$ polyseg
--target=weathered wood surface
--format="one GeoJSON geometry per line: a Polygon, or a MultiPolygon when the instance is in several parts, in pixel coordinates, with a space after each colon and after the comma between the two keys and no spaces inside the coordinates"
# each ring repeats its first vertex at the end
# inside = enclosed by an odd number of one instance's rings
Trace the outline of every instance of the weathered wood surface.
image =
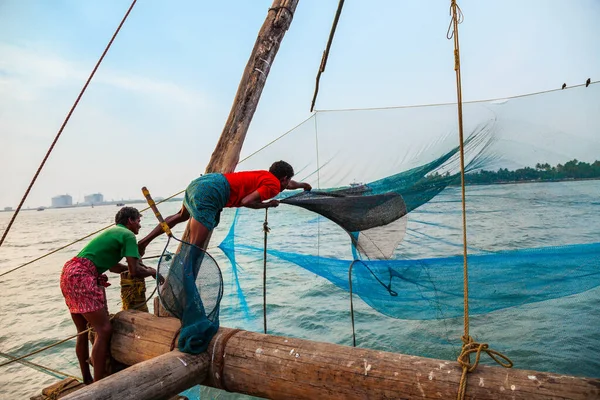
{"type": "Polygon", "coordinates": [[[177,336],[181,325],[179,320],[174,318],[160,318],[148,313],[135,310],[129,310],[126,312],[121,312],[115,315],[112,321],[113,330],[119,333],[111,337],[111,356],[121,363],[128,365],[132,365],[168,352],[172,349],[176,347],[177,336]]]}
{"type": "MultiPolygon", "coordinates": [[[[73,378],[67,378],[57,382],[43,389],[41,394],[31,397],[30,400],[40,400],[61,399],[69,394],[81,389],[87,387],[82,383],[73,378]],[[60,393],[54,393],[58,388],[60,393]]],[[[168,400],[190,400],[184,396],[176,395],[168,400]]]]}
{"type": "Polygon", "coordinates": [[[164,317],[173,317],[163,306],[158,296],[155,296],[153,300],[153,308],[154,314],[155,316],[164,317]]]}
{"type": "MultiPolygon", "coordinates": [[[[462,371],[454,361],[439,360],[284,337],[221,328],[209,346],[208,355],[211,361],[208,378],[201,384],[272,399],[365,399],[392,399],[410,398],[443,399],[455,398],[462,371]]],[[[522,399],[583,399],[600,398],[600,380],[523,370],[481,366],[470,375],[466,398],[489,399],[507,398],[522,399]]],[[[118,314],[114,321],[133,320],[137,335],[121,331],[120,327],[128,327],[125,323],[115,324],[113,339],[121,341],[118,349],[112,348],[112,354],[116,359],[143,362],[163,351],[177,330],[177,324],[172,323],[168,329],[163,321],[172,319],[155,317],[135,318],[136,311],[125,311],[118,314]],[[137,353],[131,348],[145,348],[144,352],[137,353]],[[158,346],[158,337],[166,341],[158,346]],[[147,337],[148,345],[134,342],[145,342],[147,337]]]]}
{"type": "Polygon", "coordinates": [[[149,400],[168,399],[174,395],[198,384],[205,379],[210,361],[207,353],[195,356],[176,351],[172,351],[142,363],[137,364],[68,395],[62,399],[67,400],[80,400],[84,399],[105,400],[119,400],[123,399],[138,400],[149,400]]]}

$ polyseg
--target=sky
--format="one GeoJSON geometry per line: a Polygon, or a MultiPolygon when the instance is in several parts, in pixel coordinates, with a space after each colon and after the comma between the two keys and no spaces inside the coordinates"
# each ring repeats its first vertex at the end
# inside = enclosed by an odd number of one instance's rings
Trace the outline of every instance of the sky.
{"type": "MultiPolygon", "coordinates": [[[[271,1],[255,0],[206,1],[190,0],[139,0],[75,111],[25,203],[26,207],[48,206],[52,196],[68,193],[78,202],[87,194],[102,192],[107,199],[141,199],[140,187],[148,186],[156,198],[183,190],[189,182],[204,171],[226,120],[243,71],[271,1]]],[[[122,0],[97,1],[63,0],[0,0],[0,207],[16,207],[86,79],[131,2],[122,0]]],[[[449,0],[410,1],[348,0],[345,4],[322,81],[316,109],[362,108],[452,102],[456,99],[452,41],[446,39],[449,18],[449,0]]],[[[505,97],[584,83],[587,78],[600,79],[600,0],[557,0],[501,1],[461,0],[464,21],[460,26],[461,65],[464,100],[505,97]]],[[[301,0],[276,58],[241,153],[247,155],[309,117],[316,75],[338,2],[333,0],[301,0]]],[[[303,149],[282,149],[281,159],[303,149]]]]}

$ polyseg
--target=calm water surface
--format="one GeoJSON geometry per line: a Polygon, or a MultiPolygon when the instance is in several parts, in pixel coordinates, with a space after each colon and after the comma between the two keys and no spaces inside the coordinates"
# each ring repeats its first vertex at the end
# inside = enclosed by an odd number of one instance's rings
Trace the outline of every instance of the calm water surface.
{"type": "MultiPolygon", "coordinates": [[[[600,241],[600,181],[572,182],[468,187],[469,237],[470,251],[490,251],[594,242],[600,241]]],[[[546,371],[600,378],[600,287],[583,293],[474,317],[470,319],[471,335],[510,357],[518,368],[546,371]]],[[[62,265],[82,248],[86,240],[0,278],[0,351],[17,357],[76,333],[59,289],[59,278],[62,265]]],[[[279,267],[273,263],[269,265],[269,328],[272,333],[351,345],[351,331],[348,294],[322,278],[300,268],[279,267]]],[[[111,223],[118,208],[111,206],[21,212],[0,253],[0,273],[73,241],[111,223]]],[[[463,328],[462,318],[427,321],[394,320],[374,311],[359,300],[354,302],[358,346],[452,360],[458,356],[463,328]]],[[[457,188],[450,188],[410,216],[405,240],[397,251],[403,256],[411,258],[446,256],[461,253],[460,192],[457,188]]],[[[220,249],[210,249],[223,271],[225,294],[221,308],[221,325],[262,331],[262,259],[241,259],[244,287],[251,313],[250,318],[241,315],[234,292],[231,268],[220,249]]],[[[0,398],[12,399],[25,398],[38,393],[57,378],[14,362],[0,371],[0,398]]],[[[274,245],[284,245],[287,251],[303,251],[301,234],[294,223],[315,219],[313,214],[286,205],[269,213],[272,232],[269,238],[274,245]]],[[[74,350],[74,341],[70,341],[51,350],[33,356],[28,360],[77,376],[79,372],[74,350]]],[[[350,258],[349,247],[342,231],[329,234],[323,227],[319,254],[350,258]]],[[[239,228],[238,234],[255,236],[261,244],[263,212],[255,211],[252,222],[239,228]]],[[[110,311],[120,310],[118,276],[111,274],[112,286],[107,289],[110,311]]],[[[212,246],[216,246],[225,235],[233,213],[224,212],[221,225],[213,235],[212,246]]],[[[155,226],[154,215],[145,212],[140,238],[155,226]]],[[[160,254],[165,242],[162,237],[148,248],[147,255],[160,254]]],[[[159,205],[164,215],[173,213],[181,206],[178,202],[159,205]]],[[[212,392],[203,392],[203,398],[237,398],[233,395],[212,392]]],[[[0,213],[0,227],[5,227],[11,213],[0,213]]],[[[148,293],[153,289],[155,283],[147,281],[148,293]]],[[[174,231],[181,236],[183,225],[174,231]]]]}

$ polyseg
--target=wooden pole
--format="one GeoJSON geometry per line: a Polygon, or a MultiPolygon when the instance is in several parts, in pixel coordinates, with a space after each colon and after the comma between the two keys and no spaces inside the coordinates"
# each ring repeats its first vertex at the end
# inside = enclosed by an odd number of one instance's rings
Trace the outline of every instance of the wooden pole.
{"type": "MultiPolygon", "coordinates": [[[[299,0],[274,0],[265,20],[259,32],[253,49],[242,76],[230,113],[215,149],[207,166],[205,172],[210,173],[216,172],[223,173],[233,172],[238,162],[245,137],[255,112],[272,65],[284,36],[292,21],[299,0]]],[[[183,236],[183,240],[189,240],[189,221],[183,236]]],[[[206,249],[210,240],[210,234],[202,247],[206,249]]]]}
{"type": "Polygon", "coordinates": [[[284,36],[290,25],[299,0],[274,0],[265,20],[258,34],[257,39],[242,77],[228,118],[223,131],[205,172],[231,172],[235,170],[246,134],[255,112],[272,65],[284,36]]]}
{"type": "MultiPolygon", "coordinates": [[[[234,392],[274,399],[323,399],[456,398],[462,371],[456,362],[405,355],[244,331],[221,328],[210,344],[206,354],[211,361],[206,378],[201,384],[234,392]]],[[[469,377],[472,384],[467,387],[466,398],[489,399],[508,398],[533,400],[550,398],[583,399],[600,397],[600,380],[561,375],[549,373],[487,366],[480,366],[469,377]]],[[[157,376],[151,369],[159,367],[148,362],[166,351],[178,333],[179,321],[171,318],[162,318],[135,311],[122,311],[114,318],[111,351],[113,358],[125,363],[139,363],[150,376],[157,376]]],[[[179,369],[180,379],[188,379],[189,370],[179,369]]],[[[111,377],[122,375],[126,370],[111,377]]],[[[142,387],[145,381],[138,381],[142,387]]],[[[176,393],[163,393],[168,396],[176,393]]]]}
{"type": "Polygon", "coordinates": [[[166,399],[202,382],[205,378],[210,362],[207,354],[191,355],[177,351],[173,351],[126,369],[76,391],[62,398],[64,400],[81,400],[85,399],[106,400],[134,399],[145,400],[151,400],[166,399]]]}

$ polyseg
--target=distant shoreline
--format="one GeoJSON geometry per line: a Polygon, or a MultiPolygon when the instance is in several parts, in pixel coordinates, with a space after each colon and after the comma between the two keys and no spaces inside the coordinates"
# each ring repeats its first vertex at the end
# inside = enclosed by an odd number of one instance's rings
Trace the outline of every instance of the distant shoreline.
{"type": "MultiPolygon", "coordinates": [[[[474,183],[467,183],[466,186],[476,186],[497,185],[514,184],[537,183],[547,183],[560,182],[583,181],[600,180],[600,177],[595,177],[593,178],[572,178],[552,179],[548,179],[544,180],[540,179],[529,180],[507,181],[488,182],[474,183]]],[[[451,187],[460,186],[460,183],[455,184],[447,185],[451,187]]]]}
{"type": "MultiPolygon", "coordinates": [[[[87,208],[106,206],[116,206],[120,204],[128,205],[129,204],[133,204],[146,203],[146,199],[138,199],[136,200],[123,200],[106,202],[90,205],[92,204],[76,204],[68,206],[55,207],[49,206],[50,207],[41,206],[33,208],[23,208],[19,211],[38,211],[39,208],[43,208],[43,210],[52,210],[74,208],[78,208],[89,207],[87,208]]],[[[156,200],[156,203],[165,202],[179,201],[183,201],[183,198],[172,198],[167,200],[156,200]]],[[[0,208],[0,212],[14,212],[16,209],[5,210],[0,208]]]]}
{"type": "MultiPolygon", "coordinates": [[[[594,178],[574,178],[552,179],[543,180],[539,179],[531,180],[505,181],[473,183],[467,183],[466,186],[479,186],[500,185],[515,184],[559,182],[587,181],[596,180],[600,180],[599,176],[594,178]]],[[[106,202],[99,204],[95,204],[92,206],[108,206],[120,204],[133,204],[146,203],[145,199],[138,199],[136,200],[126,200],[106,202]]],[[[90,204],[75,204],[75,205],[60,207],[43,207],[44,210],[51,210],[71,208],[92,207],[90,204]]],[[[157,203],[164,202],[183,201],[183,198],[173,198],[166,200],[157,200],[157,203]]],[[[21,211],[36,211],[39,207],[34,208],[22,208],[21,211]]],[[[15,211],[14,209],[8,210],[0,209],[0,212],[11,212],[15,211]]],[[[456,187],[460,186],[460,183],[448,185],[448,187],[456,187]]]]}

